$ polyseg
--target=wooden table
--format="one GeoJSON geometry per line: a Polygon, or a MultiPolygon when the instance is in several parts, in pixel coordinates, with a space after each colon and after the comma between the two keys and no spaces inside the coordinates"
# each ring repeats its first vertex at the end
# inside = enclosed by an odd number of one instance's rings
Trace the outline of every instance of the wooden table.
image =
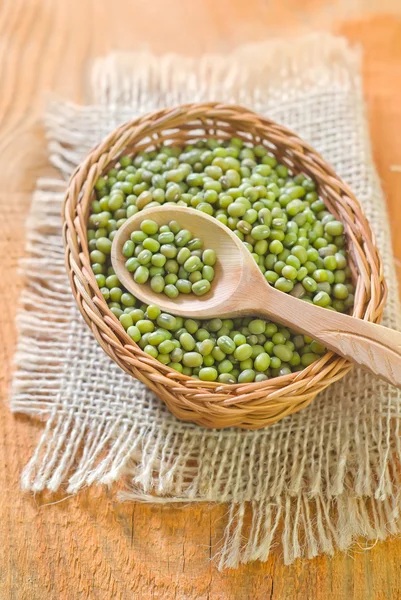
{"type": "MultiPolygon", "coordinates": [[[[401,107],[400,98],[401,64],[401,0],[337,0],[150,0],[114,0],[2,0],[0,7],[0,200],[1,204],[0,237],[1,306],[0,317],[0,381],[2,398],[6,401],[16,335],[14,321],[16,303],[21,290],[21,280],[15,268],[24,248],[24,223],[36,177],[50,173],[40,118],[44,104],[44,91],[51,90],[80,102],[85,93],[84,74],[89,60],[117,48],[127,50],[147,47],[158,53],[171,50],[199,55],[204,50],[226,51],[241,42],[262,40],[278,31],[285,35],[318,27],[330,28],[363,45],[365,90],[375,158],[387,199],[393,230],[395,255],[401,257],[401,166],[401,107]]],[[[137,600],[158,599],[196,600],[373,599],[395,599],[401,597],[401,539],[378,543],[368,552],[363,544],[346,554],[338,553],[331,559],[325,556],[285,567],[278,548],[267,563],[256,563],[220,574],[210,560],[223,533],[225,506],[196,506],[179,509],[116,503],[114,491],[90,489],[72,497],[21,494],[18,477],[32,452],[42,426],[25,418],[11,416],[4,404],[0,407],[1,428],[0,443],[0,600],[137,600]]]]}

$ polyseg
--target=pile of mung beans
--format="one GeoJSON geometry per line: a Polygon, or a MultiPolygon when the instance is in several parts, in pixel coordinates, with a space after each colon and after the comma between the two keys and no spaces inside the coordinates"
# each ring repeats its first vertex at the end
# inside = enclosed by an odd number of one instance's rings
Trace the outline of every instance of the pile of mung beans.
{"type": "Polygon", "coordinates": [[[198,296],[202,296],[209,292],[214,278],[214,266],[216,262],[216,255],[213,249],[203,249],[202,240],[193,237],[190,231],[183,229],[177,221],[171,221],[167,224],[159,226],[156,222],[150,219],[144,219],[140,225],[140,229],[132,232],[129,239],[123,244],[122,253],[127,260],[125,264],[126,269],[131,272],[136,283],[143,284],[149,281],[151,289],[156,293],[163,293],[171,299],[177,298],[180,294],[194,294],[198,296]]]}
{"type": "Polygon", "coordinates": [[[92,268],[103,297],[130,337],[149,355],[180,373],[206,381],[216,381],[229,384],[259,381],[301,370],[315,361],[325,352],[325,348],[307,336],[297,334],[278,324],[251,317],[230,319],[194,320],[163,313],[156,305],[146,306],[123,288],[111,265],[110,256],[112,241],[119,227],[130,217],[145,208],[169,203],[194,208],[209,214],[234,231],[251,253],[268,282],[277,289],[331,310],[346,312],[354,305],[354,289],[346,255],[343,224],[327,211],[317,192],[314,181],[303,174],[293,174],[261,145],[251,147],[237,138],[222,142],[212,139],[184,147],[163,147],[131,157],[122,155],[117,166],[98,179],[95,186],[96,198],[92,203],[87,232],[92,268]]]}

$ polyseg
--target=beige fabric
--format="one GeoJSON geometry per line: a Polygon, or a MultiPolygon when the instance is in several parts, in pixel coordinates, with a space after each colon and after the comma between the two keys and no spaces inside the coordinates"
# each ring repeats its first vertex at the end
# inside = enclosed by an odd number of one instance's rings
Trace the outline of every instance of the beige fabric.
{"type": "MultiPolygon", "coordinates": [[[[374,540],[398,532],[400,470],[394,468],[400,457],[400,392],[357,368],[347,377],[320,395],[307,409],[260,432],[210,431],[177,421],[145,386],[127,376],[99,349],[74,304],[64,270],[59,216],[65,182],[40,180],[33,201],[27,231],[29,257],[23,261],[28,280],[18,321],[20,332],[12,394],[12,409],[47,421],[36,452],[22,474],[22,488],[28,490],[57,489],[64,483],[71,494],[94,482],[108,484],[124,476],[128,486],[120,498],[151,502],[188,502],[211,501],[229,503],[226,535],[219,558],[220,568],[258,559],[267,560],[272,542],[281,541],[285,561],[348,547],[358,534],[374,540]],[[251,530],[243,537],[245,502],[252,504],[253,517],[251,530]]],[[[345,40],[324,36],[284,42],[279,41],[243,48],[229,56],[204,57],[201,61],[174,56],[114,55],[97,61],[92,68],[92,105],[80,107],[53,99],[46,116],[50,157],[65,180],[88,150],[117,125],[137,115],[159,107],[190,101],[219,100],[241,103],[293,128],[321,152],[357,194],[374,228],[383,257],[390,291],[384,322],[393,327],[400,325],[395,274],[392,260],[389,228],[383,198],[372,162],[362,98],[358,53],[348,47],[345,40]]]]}

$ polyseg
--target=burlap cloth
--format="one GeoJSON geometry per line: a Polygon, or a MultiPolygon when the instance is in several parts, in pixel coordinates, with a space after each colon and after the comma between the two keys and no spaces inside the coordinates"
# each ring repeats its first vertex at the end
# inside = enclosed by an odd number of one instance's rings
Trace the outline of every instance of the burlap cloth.
{"type": "Polygon", "coordinates": [[[35,453],[22,474],[22,489],[36,491],[66,487],[71,494],[92,483],[109,484],[124,476],[127,486],[120,498],[148,502],[228,502],[227,529],[219,557],[220,568],[258,559],[267,560],[272,543],[281,542],[285,562],[348,547],[358,535],[377,540],[399,532],[400,444],[400,392],[357,368],[316,398],[308,408],[264,430],[250,433],[236,430],[212,431],[177,421],[147,388],[121,371],[98,346],[75,306],[64,270],[60,214],[65,182],[80,159],[115,126],[146,111],[183,102],[213,100],[241,103],[294,129],[327,159],[357,194],[377,236],[390,293],[383,323],[396,328],[400,323],[389,228],[383,199],[371,155],[361,89],[359,55],[343,40],[323,35],[285,42],[279,41],[241,48],[229,56],[204,56],[200,61],[171,55],[158,58],[146,54],[114,55],[96,61],[91,70],[92,105],[80,106],[53,99],[45,116],[51,162],[60,170],[60,180],[40,180],[32,204],[27,231],[28,257],[24,261],[27,283],[18,320],[19,334],[11,409],[45,420],[46,424],[35,453]],[[245,505],[249,502],[252,509],[251,529],[244,527],[245,505]]]}

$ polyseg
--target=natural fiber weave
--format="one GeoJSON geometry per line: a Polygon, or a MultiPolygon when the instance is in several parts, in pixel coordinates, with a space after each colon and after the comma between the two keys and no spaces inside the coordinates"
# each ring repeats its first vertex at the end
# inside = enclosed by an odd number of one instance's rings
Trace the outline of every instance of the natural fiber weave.
{"type": "Polygon", "coordinates": [[[50,104],[46,117],[50,159],[64,179],[38,181],[27,228],[28,254],[23,264],[28,279],[18,320],[19,334],[11,409],[47,421],[34,455],[22,474],[22,488],[33,491],[65,489],[71,494],[93,483],[109,484],[123,477],[127,486],[120,498],[158,503],[227,502],[229,507],[226,534],[220,548],[220,568],[258,559],[266,561],[272,546],[278,543],[285,562],[349,547],[358,535],[373,540],[400,533],[401,392],[357,367],[318,395],[307,408],[257,432],[234,429],[211,430],[178,420],[147,387],[124,372],[102,350],[82,318],[71,292],[65,268],[60,215],[67,181],[91,149],[122,123],[167,105],[215,100],[246,105],[280,123],[285,123],[316,148],[357,196],[375,233],[389,292],[382,322],[393,328],[400,327],[398,296],[389,227],[383,198],[372,161],[363,106],[358,54],[340,39],[320,35],[312,38],[274,42],[243,48],[228,56],[207,56],[199,60],[174,56],[116,55],[97,61],[92,70],[93,105],[80,107],[56,100],[50,104]],[[247,503],[252,509],[252,520],[245,520],[247,503]]]}
{"type": "Polygon", "coordinates": [[[258,383],[226,385],[216,382],[203,382],[181,374],[146,354],[128,335],[103,298],[90,265],[86,228],[95,184],[99,176],[115,165],[122,154],[134,155],[141,150],[152,150],[163,144],[184,146],[199,139],[209,138],[228,139],[235,136],[254,144],[262,144],[294,173],[304,172],[317,182],[319,194],[331,212],[344,223],[354,280],[356,284],[354,316],[375,322],[380,320],[387,292],[383,277],[382,263],[369,225],[355,196],[314,149],[287,128],[240,106],[217,103],[198,103],[185,105],[159,110],[136,119],[116,129],[91,152],[75,171],[69,183],[63,211],[66,264],[75,298],[82,314],[103,349],[120,367],[150,387],[179,419],[212,428],[237,426],[249,429],[257,429],[273,423],[307,406],[319,392],[345,375],[351,369],[348,361],[330,352],[302,371],[258,383]]]}

